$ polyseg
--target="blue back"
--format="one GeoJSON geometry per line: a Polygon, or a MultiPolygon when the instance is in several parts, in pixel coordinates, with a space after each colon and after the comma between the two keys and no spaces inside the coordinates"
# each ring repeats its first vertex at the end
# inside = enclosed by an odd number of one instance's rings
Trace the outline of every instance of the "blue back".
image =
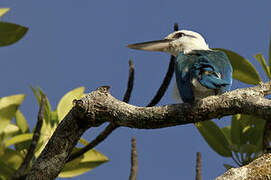
{"type": "Polygon", "coordinates": [[[211,50],[195,50],[191,52],[186,54],[182,52],[178,53],[180,54],[176,57],[175,66],[175,72],[177,84],[180,95],[184,102],[193,102],[195,99],[195,89],[193,92],[193,85],[192,81],[196,79],[202,86],[215,92],[214,94],[218,94],[223,93],[230,90],[232,82],[232,68],[227,56],[224,52],[211,50]]]}

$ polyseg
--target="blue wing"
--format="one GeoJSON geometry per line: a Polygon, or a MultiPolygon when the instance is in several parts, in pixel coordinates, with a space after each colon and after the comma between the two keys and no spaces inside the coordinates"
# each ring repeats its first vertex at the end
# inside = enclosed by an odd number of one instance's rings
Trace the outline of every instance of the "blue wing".
{"type": "MultiPolygon", "coordinates": [[[[199,50],[195,50],[188,54],[180,53],[177,57],[175,65],[175,72],[177,83],[178,88],[181,96],[184,102],[191,102],[195,100],[195,96],[198,95],[194,93],[198,93],[202,90],[200,89],[196,91],[193,86],[192,81],[196,79],[202,86],[208,89],[216,94],[225,92],[229,90],[231,86],[232,82],[232,68],[230,63],[227,57],[224,52],[218,51],[213,51],[209,50],[207,51],[199,50]]],[[[203,93],[199,96],[205,96],[203,93]]],[[[206,96],[211,94],[207,93],[206,96]]]]}
{"type": "Polygon", "coordinates": [[[197,79],[200,83],[202,85],[207,88],[212,89],[218,89],[222,87],[224,87],[230,83],[220,77],[222,76],[218,68],[213,64],[212,64],[206,56],[200,56],[193,66],[191,70],[192,74],[191,75],[197,79]]]}

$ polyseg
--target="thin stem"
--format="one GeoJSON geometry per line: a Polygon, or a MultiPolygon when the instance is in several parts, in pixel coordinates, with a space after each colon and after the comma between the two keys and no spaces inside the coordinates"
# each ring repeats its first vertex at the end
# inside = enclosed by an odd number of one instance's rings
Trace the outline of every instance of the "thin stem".
{"type": "Polygon", "coordinates": [[[201,153],[199,152],[197,152],[196,157],[197,158],[196,161],[196,178],[194,179],[198,180],[202,180],[202,173],[201,166],[202,168],[201,159],[201,153]]]}
{"type": "Polygon", "coordinates": [[[132,138],[131,145],[132,145],[131,148],[131,166],[129,180],[136,180],[136,178],[138,170],[138,156],[136,144],[136,139],[134,138],[132,138]]]}
{"type": "Polygon", "coordinates": [[[129,60],[129,77],[127,85],[127,88],[124,96],[123,99],[124,102],[128,103],[130,99],[134,84],[134,65],[132,60],[129,60]]]}
{"type": "Polygon", "coordinates": [[[39,140],[41,128],[42,127],[43,119],[45,108],[45,103],[46,97],[43,93],[41,96],[40,107],[38,114],[37,123],[34,131],[32,140],[26,155],[22,163],[19,168],[15,173],[12,178],[12,180],[24,179],[26,172],[26,170],[29,165],[31,161],[34,157],[34,151],[36,147],[39,140]]]}
{"type": "Polygon", "coordinates": [[[110,135],[118,126],[117,126],[112,123],[110,123],[96,138],[84,147],[75,152],[71,154],[69,158],[66,162],[66,163],[71,161],[82,155],[86,152],[90,150],[96,146],[110,135]]]}
{"type": "MultiPolygon", "coordinates": [[[[170,60],[167,72],[161,85],[156,94],[147,106],[148,107],[155,106],[161,99],[165,93],[168,88],[168,87],[173,76],[174,70],[175,58],[176,57],[172,56],[171,55],[170,60]]],[[[178,31],[178,25],[176,22],[174,25],[174,31],[178,31]]]]}

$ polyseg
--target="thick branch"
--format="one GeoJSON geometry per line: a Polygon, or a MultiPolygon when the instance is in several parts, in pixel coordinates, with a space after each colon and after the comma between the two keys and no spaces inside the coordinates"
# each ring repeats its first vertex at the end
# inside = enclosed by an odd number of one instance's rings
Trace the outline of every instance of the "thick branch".
{"type": "Polygon", "coordinates": [[[267,153],[256,159],[247,165],[237,168],[232,168],[230,169],[225,173],[221,176],[216,178],[216,180],[230,180],[249,179],[266,179],[266,180],[271,178],[271,168],[270,164],[271,160],[271,154],[269,153],[267,153]]]}
{"type": "Polygon", "coordinates": [[[218,96],[210,96],[192,104],[185,103],[155,107],[139,107],[127,104],[114,98],[109,92],[109,87],[102,87],[90,93],[81,99],[74,102],[74,106],[57,128],[43,151],[33,166],[26,179],[52,179],[56,178],[60,171],[61,171],[73,148],[82,134],[90,127],[99,126],[105,122],[109,121],[121,126],[144,129],[151,129],[167,127],[197,122],[239,113],[252,115],[267,119],[271,119],[271,101],[263,97],[271,92],[271,83],[269,82],[255,87],[235,90],[218,96]]]}
{"type": "Polygon", "coordinates": [[[243,89],[239,89],[217,96],[210,96],[192,104],[187,103],[170,105],[155,107],[139,107],[127,104],[116,99],[108,93],[110,92],[98,90],[89,94],[80,100],[76,101],[76,105],[75,108],[79,108],[86,113],[86,115],[93,118],[85,119],[92,124],[95,117],[95,124],[99,125],[109,120],[120,126],[124,126],[134,128],[147,129],[151,129],[167,127],[191,123],[235,114],[239,113],[253,115],[266,119],[271,119],[271,101],[265,98],[264,95],[269,94],[271,83],[266,83],[255,87],[243,89]]]}
{"type": "Polygon", "coordinates": [[[83,115],[82,113],[78,112],[77,108],[73,108],[60,123],[49,141],[39,157],[37,159],[31,169],[26,178],[28,180],[51,180],[55,179],[63,168],[68,157],[78,141],[81,135],[91,126],[84,122],[83,115]]]}

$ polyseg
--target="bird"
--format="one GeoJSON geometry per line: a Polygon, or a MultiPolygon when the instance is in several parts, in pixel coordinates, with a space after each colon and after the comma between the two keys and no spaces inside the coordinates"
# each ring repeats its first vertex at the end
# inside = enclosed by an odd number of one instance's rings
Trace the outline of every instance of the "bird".
{"type": "Polygon", "coordinates": [[[147,51],[158,51],[168,53],[175,57],[174,69],[175,73],[177,88],[180,96],[184,103],[191,103],[212,95],[218,95],[226,92],[230,90],[232,83],[232,66],[226,54],[222,51],[210,49],[202,35],[196,32],[189,30],[180,30],[172,33],[165,37],[165,39],[126,45],[128,48],[147,51]]]}

